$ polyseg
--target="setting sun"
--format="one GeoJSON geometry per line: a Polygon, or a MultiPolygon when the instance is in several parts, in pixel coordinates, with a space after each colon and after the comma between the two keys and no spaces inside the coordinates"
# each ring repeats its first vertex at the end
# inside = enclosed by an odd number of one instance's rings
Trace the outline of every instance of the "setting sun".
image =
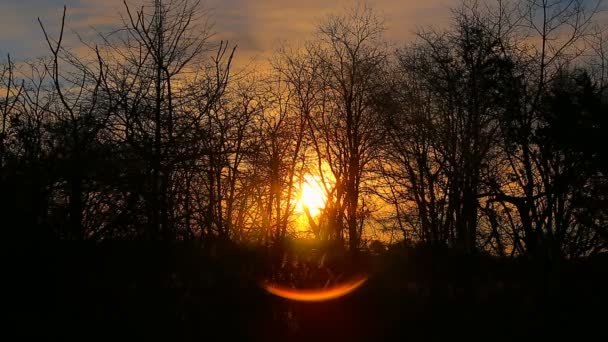
{"type": "Polygon", "coordinates": [[[321,183],[321,180],[319,176],[309,175],[305,175],[304,180],[301,186],[301,191],[299,203],[299,208],[301,212],[305,212],[307,208],[311,216],[317,216],[320,212],[325,206],[325,202],[327,198],[326,194],[321,183]]]}

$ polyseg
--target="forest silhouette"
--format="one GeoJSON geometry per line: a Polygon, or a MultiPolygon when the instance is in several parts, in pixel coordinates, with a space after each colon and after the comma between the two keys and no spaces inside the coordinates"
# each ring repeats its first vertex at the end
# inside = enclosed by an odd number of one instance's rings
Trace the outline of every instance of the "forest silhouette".
{"type": "Polygon", "coordinates": [[[79,40],[79,48],[65,46],[70,10],[64,8],[60,27],[47,27],[44,18],[37,19],[48,54],[40,58],[0,61],[0,218],[8,238],[20,295],[14,309],[22,335],[55,339],[160,338],[174,340],[228,339],[247,340],[374,340],[461,338],[507,339],[606,336],[602,312],[607,308],[608,186],[608,156],[603,142],[608,135],[608,33],[601,1],[561,0],[464,1],[453,7],[450,26],[421,28],[409,42],[390,43],[384,36],[386,22],[377,10],[362,2],[322,18],[308,41],[282,43],[264,65],[234,66],[238,45],[216,39],[211,16],[197,0],[156,0],[125,4],[114,29],[98,33],[94,41],[79,40]]]}

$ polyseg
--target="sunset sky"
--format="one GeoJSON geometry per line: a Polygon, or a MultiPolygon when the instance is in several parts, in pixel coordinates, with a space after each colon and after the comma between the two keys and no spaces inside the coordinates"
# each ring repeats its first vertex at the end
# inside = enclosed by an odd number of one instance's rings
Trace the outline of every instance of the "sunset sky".
{"type": "MultiPolygon", "coordinates": [[[[316,23],[327,13],[338,12],[355,1],[300,0],[203,0],[204,7],[211,10],[211,17],[219,38],[238,44],[237,63],[242,64],[249,61],[263,62],[280,42],[286,40],[297,42],[308,38],[314,31],[316,23]]],[[[93,28],[104,31],[120,23],[119,12],[123,10],[123,0],[0,0],[0,61],[9,53],[17,60],[47,54],[42,33],[35,18],[40,17],[53,35],[58,31],[63,4],[67,5],[68,9],[66,22],[68,30],[67,44],[76,44],[74,31],[85,37],[91,37],[94,33],[93,28]]],[[[386,38],[398,45],[402,44],[418,27],[431,25],[438,26],[445,25],[450,16],[449,7],[457,4],[458,0],[368,0],[368,4],[385,16],[387,29],[386,38]]],[[[138,4],[142,0],[128,0],[132,4],[138,4]]]]}

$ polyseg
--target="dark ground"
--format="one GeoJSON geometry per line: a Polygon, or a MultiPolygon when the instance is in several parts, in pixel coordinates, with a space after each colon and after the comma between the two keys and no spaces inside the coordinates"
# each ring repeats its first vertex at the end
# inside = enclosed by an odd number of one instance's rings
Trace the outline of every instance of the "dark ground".
{"type": "MultiPolygon", "coordinates": [[[[358,271],[366,270],[370,275],[368,282],[355,292],[343,298],[321,303],[296,303],[270,295],[259,286],[259,281],[275,272],[269,267],[276,259],[264,252],[227,245],[201,246],[178,244],[170,246],[147,243],[122,242],[99,244],[32,244],[17,248],[15,261],[10,263],[5,282],[17,288],[8,290],[9,331],[14,329],[18,340],[35,337],[39,340],[132,340],[202,341],[207,340],[300,340],[307,341],[447,339],[499,340],[538,339],[608,340],[606,321],[608,305],[606,257],[553,264],[520,260],[499,260],[488,257],[466,257],[453,255],[448,251],[431,251],[419,249],[396,249],[377,256],[363,256],[358,271]]],[[[330,266],[349,268],[339,263],[325,262],[330,266]]]]}

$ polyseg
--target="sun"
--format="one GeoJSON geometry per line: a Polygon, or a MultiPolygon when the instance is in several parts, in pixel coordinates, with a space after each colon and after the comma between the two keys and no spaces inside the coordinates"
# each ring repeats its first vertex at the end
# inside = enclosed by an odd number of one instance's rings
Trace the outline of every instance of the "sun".
{"type": "Polygon", "coordinates": [[[301,186],[301,190],[298,207],[301,212],[305,212],[306,208],[309,211],[310,215],[314,217],[318,215],[325,206],[325,204],[327,197],[322,185],[320,176],[306,175],[303,178],[303,182],[301,186]]]}

